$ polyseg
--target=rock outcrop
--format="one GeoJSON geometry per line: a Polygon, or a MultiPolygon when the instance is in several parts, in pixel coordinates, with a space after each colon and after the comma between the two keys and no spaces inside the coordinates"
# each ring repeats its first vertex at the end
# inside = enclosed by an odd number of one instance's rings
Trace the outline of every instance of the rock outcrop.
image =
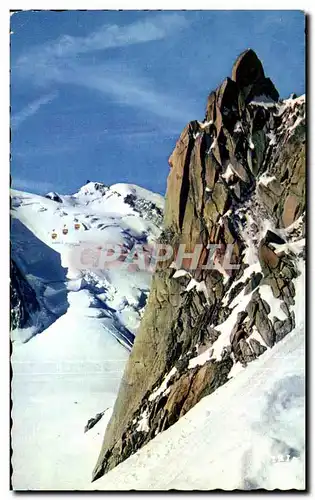
{"type": "Polygon", "coordinates": [[[11,256],[10,263],[10,322],[11,330],[28,326],[29,322],[33,313],[34,313],[39,309],[39,305],[36,296],[35,292],[11,256]]]}
{"type": "Polygon", "coordinates": [[[185,127],[169,160],[170,168],[167,187],[164,227],[160,242],[172,245],[176,252],[180,244],[186,244],[186,252],[192,252],[196,245],[201,245],[199,265],[193,270],[182,264],[180,273],[172,259],[161,264],[153,276],[151,291],[144,316],[127,365],[99,458],[93,474],[94,480],[124,460],[156,435],[173,424],[202,398],[226,383],[235,364],[247,365],[280,340],[295,327],[295,280],[299,274],[299,266],[304,257],[305,213],[305,97],[279,102],[279,95],[271,80],[265,76],[261,62],[252,50],[246,50],[235,62],[230,76],[208,98],[204,122],[193,121],[185,127]],[[217,245],[213,260],[218,263],[212,270],[201,268],[211,256],[211,245],[217,245]],[[229,262],[235,267],[226,270],[222,258],[228,247],[230,251],[229,262]]]}
{"type": "MultiPolygon", "coordinates": [[[[10,245],[11,254],[10,257],[10,329],[12,330],[25,327],[29,324],[32,314],[36,312],[39,308],[39,304],[37,300],[35,292],[18,266],[12,256],[11,243],[10,245]]],[[[10,212],[12,208],[12,201],[10,195],[10,212]]],[[[12,178],[10,173],[10,189],[12,184],[12,178]]],[[[10,226],[11,224],[11,213],[10,215],[10,226]]]]}

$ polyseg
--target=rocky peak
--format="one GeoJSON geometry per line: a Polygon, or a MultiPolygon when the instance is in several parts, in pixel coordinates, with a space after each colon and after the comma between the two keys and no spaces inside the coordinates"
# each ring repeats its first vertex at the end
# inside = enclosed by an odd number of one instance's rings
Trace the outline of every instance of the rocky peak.
{"type": "Polygon", "coordinates": [[[232,80],[235,81],[240,89],[265,79],[264,69],[261,62],[254,51],[252,49],[248,49],[241,53],[238,57],[235,62],[232,69],[232,80]]]}
{"type": "MultiPolygon", "coordinates": [[[[263,156],[260,150],[267,145],[261,143],[262,132],[270,117],[270,113],[264,106],[255,106],[255,98],[262,97],[271,105],[276,105],[279,95],[271,81],[265,77],[262,65],[254,51],[249,49],[238,57],[233,67],[232,78],[226,78],[223,82],[208,98],[205,120],[201,123],[196,120],[190,123],[184,130],[169,161],[171,170],[168,181],[165,216],[165,226],[174,226],[176,231],[185,232],[185,211],[188,211],[189,185],[193,185],[194,195],[200,197],[197,204],[198,212],[203,209],[202,176],[205,176],[206,187],[210,193],[216,183],[213,202],[226,191],[223,186],[229,184],[234,186],[229,190],[230,198],[240,199],[253,188],[255,178],[258,174],[262,165],[263,156]],[[187,167],[194,161],[194,168],[187,167]]],[[[228,202],[223,194],[222,207],[228,202]]]]}
{"type": "Polygon", "coordinates": [[[188,253],[199,243],[202,248],[198,268],[191,270],[187,267],[177,269],[171,259],[160,267],[153,277],[151,291],[142,322],[129,359],[93,477],[97,479],[180,418],[204,396],[214,391],[228,380],[235,365],[245,366],[284,337],[295,326],[296,282],[304,256],[305,219],[305,97],[281,101],[273,83],[265,76],[262,64],[255,53],[250,49],[240,55],[233,66],[231,78],[227,78],[208,98],[205,119],[192,121],[184,129],[169,160],[170,170],[168,178],[163,232],[160,241],[171,244],[176,254],[179,244],[185,244],[188,253]],[[212,270],[201,268],[208,261],[212,244],[218,245],[217,266],[212,270]],[[230,261],[236,268],[225,271],[220,255],[230,246],[231,250],[230,261]]]}

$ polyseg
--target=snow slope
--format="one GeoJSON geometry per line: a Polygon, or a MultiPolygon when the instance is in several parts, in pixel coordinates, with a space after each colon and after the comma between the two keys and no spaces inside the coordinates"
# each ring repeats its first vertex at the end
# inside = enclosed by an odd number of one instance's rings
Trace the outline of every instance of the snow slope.
{"type": "Polygon", "coordinates": [[[36,293],[41,309],[29,328],[12,331],[13,348],[12,357],[12,445],[13,489],[18,490],[64,490],[87,489],[90,477],[118,389],[125,363],[142,315],[150,285],[151,276],[147,271],[134,272],[111,269],[86,269],[74,268],[70,253],[81,241],[101,244],[114,241],[129,248],[135,243],[154,241],[159,234],[158,217],[153,220],[148,210],[140,212],[123,200],[129,194],[143,207],[157,205],[157,216],[163,208],[163,198],[138,187],[120,184],[110,188],[98,183],[89,183],[72,196],[63,196],[52,193],[45,197],[12,190],[12,225],[11,230],[12,254],[36,293]],[[104,410],[104,415],[94,427],[85,433],[84,428],[88,421],[104,410]],[[58,232],[58,244],[51,239],[52,232],[58,232]],[[68,227],[68,235],[62,235],[63,226],[68,227]],[[75,222],[81,225],[79,230],[74,229],[75,222]]]}
{"type": "MultiPolygon", "coordinates": [[[[91,485],[90,489],[107,490],[162,490],[175,489],[179,490],[248,489],[305,489],[305,407],[305,379],[304,296],[302,292],[295,310],[297,327],[272,349],[268,350],[244,370],[239,372],[224,385],[202,400],[173,426],[161,433],[135,454],[91,485]]],[[[299,278],[299,290],[304,290],[304,272],[299,278]]]]}
{"type": "Polygon", "coordinates": [[[98,319],[87,317],[88,308],[71,306],[67,312],[41,334],[36,336],[26,343],[14,346],[12,357],[13,376],[12,381],[12,442],[13,452],[12,461],[13,473],[12,480],[14,489],[22,490],[29,489],[83,489],[90,480],[90,472],[95,462],[104,431],[105,419],[110,416],[109,410],[96,426],[84,435],[84,427],[89,419],[107,408],[111,408],[114,402],[128,353],[116,340],[98,319]]]}

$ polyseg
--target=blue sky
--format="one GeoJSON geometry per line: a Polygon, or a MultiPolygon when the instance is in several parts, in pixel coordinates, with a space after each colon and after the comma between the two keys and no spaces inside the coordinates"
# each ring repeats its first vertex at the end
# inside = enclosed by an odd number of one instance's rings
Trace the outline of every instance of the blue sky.
{"type": "Polygon", "coordinates": [[[89,179],[110,184],[121,182],[133,183],[164,194],[169,167],[167,160],[181,131],[189,120],[204,118],[207,95],[231,72],[232,65],[239,53],[250,47],[254,49],[264,64],[265,72],[273,81],[282,97],[288,97],[291,92],[305,93],[304,42],[304,13],[299,11],[92,11],[40,12],[24,11],[11,16],[11,160],[13,187],[36,193],[45,193],[52,190],[62,193],[73,193],[89,179]]]}

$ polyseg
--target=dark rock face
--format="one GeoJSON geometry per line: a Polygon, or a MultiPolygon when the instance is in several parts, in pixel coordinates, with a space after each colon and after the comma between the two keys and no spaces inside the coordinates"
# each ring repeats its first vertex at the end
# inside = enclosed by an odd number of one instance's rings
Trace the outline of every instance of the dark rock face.
{"type": "MultiPolygon", "coordinates": [[[[209,245],[218,245],[213,257],[217,265],[214,270],[199,267],[180,277],[175,277],[171,259],[160,266],[153,277],[151,291],[144,316],[125,370],[112,417],[107,428],[102,449],[92,477],[96,479],[129,456],[160,432],[174,423],[202,398],[214,391],[228,380],[230,370],[236,362],[245,366],[261,355],[294,328],[295,322],[293,307],[296,302],[294,281],[299,275],[297,259],[303,257],[303,244],[299,253],[290,251],[284,243],[294,245],[305,237],[305,99],[299,98],[278,103],[278,93],[273,84],[265,75],[261,62],[251,49],[239,56],[233,67],[231,78],[227,78],[208,98],[205,121],[191,121],[184,129],[169,160],[170,168],[167,187],[164,229],[159,242],[171,244],[176,251],[181,243],[186,245],[186,252],[191,252],[198,243],[202,248],[199,264],[205,264],[211,256],[209,245]],[[238,268],[224,270],[223,255],[229,244],[231,249],[229,262],[238,268]],[[193,279],[203,287],[187,287],[193,279]],[[224,331],[225,344],[220,342],[224,331]],[[254,261],[249,263],[250,255],[254,255],[254,261]]],[[[188,264],[180,266],[188,271],[188,264]]]]}
{"type": "Polygon", "coordinates": [[[156,205],[152,202],[139,197],[131,193],[124,197],[124,202],[132,207],[136,212],[141,213],[142,218],[148,219],[152,221],[158,225],[162,225],[163,219],[163,214],[161,209],[156,205]]]}
{"type": "Polygon", "coordinates": [[[256,54],[252,49],[248,49],[239,55],[233,66],[232,71],[232,80],[235,81],[240,88],[243,88],[265,79],[264,69],[259,59],[256,54]]]}
{"type": "Polygon", "coordinates": [[[232,70],[232,80],[235,81],[239,89],[243,92],[243,96],[246,102],[248,102],[256,96],[265,96],[270,97],[273,101],[278,101],[279,95],[271,80],[265,77],[263,67],[258,57],[252,49],[248,49],[241,54],[237,59],[232,70]]]}
{"type": "Polygon", "coordinates": [[[90,418],[84,428],[84,433],[88,432],[91,429],[100,421],[104,414],[106,410],[103,410],[105,411],[96,414],[95,417],[90,418]]]}
{"type": "Polygon", "coordinates": [[[61,203],[62,203],[62,200],[58,194],[59,193],[54,192],[50,192],[45,195],[45,197],[50,199],[56,202],[61,203]]]}
{"type": "MultiPolygon", "coordinates": [[[[36,297],[36,293],[26,279],[11,255],[10,260],[10,330],[26,327],[29,321],[32,313],[36,312],[39,308],[39,304],[36,297]]],[[[10,195],[10,211],[12,208],[12,200],[10,195]]],[[[12,184],[12,178],[10,173],[10,189],[12,184]]],[[[10,215],[10,226],[11,224],[11,213],[10,215]]]]}
{"type": "Polygon", "coordinates": [[[11,257],[10,266],[10,308],[11,312],[10,316],[11,324],[11,329],[22,328],[27,325],[31,315],[33,313],[39,309],[39,305],[34,291],[25,278],[12,258],[11,257]]]}

